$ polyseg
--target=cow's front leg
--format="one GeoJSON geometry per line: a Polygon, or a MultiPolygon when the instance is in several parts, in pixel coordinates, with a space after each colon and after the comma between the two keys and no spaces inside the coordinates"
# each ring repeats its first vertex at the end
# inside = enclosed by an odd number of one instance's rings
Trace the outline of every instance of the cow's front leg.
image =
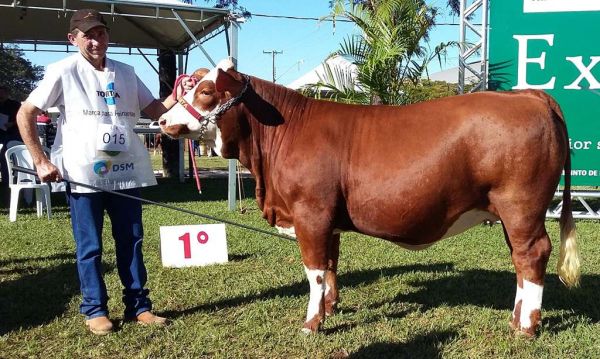
{"type": "Polygon", "coordinates": [[[337,270],[339,254],[340,234],[334,234],[329,242],[328,255],[328,263],[325,275],[325,315],[330,316],[334,314],[339,299],[339,295],[337,283],[337,270]]]}
{"type": "MultiPolygon", "coordinates": [[[[328,256],[332,235],[331,230],[321,227],[322,223],[314,218],[306,225],[301,224],[296,224],[295,229],[301,253],[302,259],[309,284],[310,292],[306,318],[302,328],[303,333],[314,333],[318,331],[325,318],[325,295],[327,286],[327,282],[326,278],[328,266],[328,256]]],[[[302,219],[309,219],[309,215],[297,216],[302,219]]]]}
{"type": "Polygon", "coordinates": [[[309,283],[310,287],[309,304],[308,302],[306,320],[303,326],[302,331],[307,334],[316,332],[319,330],[320,326],[324,319],[325,313],[325,304],[324,297],[326,285],[325,282],[325,275],[326,271],[324,269],[310,268],[305,265],[304,267],[309,283]]]}

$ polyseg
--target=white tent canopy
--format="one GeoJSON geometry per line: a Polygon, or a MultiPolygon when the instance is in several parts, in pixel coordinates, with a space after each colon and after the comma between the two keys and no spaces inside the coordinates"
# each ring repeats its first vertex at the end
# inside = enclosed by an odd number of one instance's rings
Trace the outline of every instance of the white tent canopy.
{"type": "Polygon", "coordinates": [[[228,22],[229,13],[227,9],[204,8],[174,0],[152,0],[148,1],[132,0],[0,0],[0,42],[44,44],[68,44],[66,37],[70,17],[73,11],[84,8],[93,8],[99,10],[104,16],[110,30],[111,47],[170,49],[180,52],[196,43],[196,39],[208,37],[228,22]]]}
{"type": "MultiPolygon", "coordinates": [[[[339,78],[347,78],[349,77],[355,80],[357,76],[357,68],[354,64],[343,57],[344,56],[335,55],[326,59],[325,62],[333,73],[337,75],[335,79],[335,85],[339,87],[344,84],[339,83],[339,78]]],[[[322,79],[327,79],[325,65],[322,63],[306,73],[286,86],[286,87],[297,90],[309,85],[318,83],[322,79]]]]}

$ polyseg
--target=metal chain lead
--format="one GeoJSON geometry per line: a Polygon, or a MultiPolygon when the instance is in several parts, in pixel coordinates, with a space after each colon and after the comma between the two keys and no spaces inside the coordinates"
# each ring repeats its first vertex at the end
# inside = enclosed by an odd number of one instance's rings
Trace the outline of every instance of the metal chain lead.
{"type": "Polygon", "coordinates": [[[208,128],[209,124],[216,124],[217,119],[237,103],[245,93],[247,91],[250,81],[248,75],[243,75],[245,80],[243,87],[240,93],[236,96],[230,99],[223,104],[214,109],[212,112],[205,116],[203,118],[199,132],[200,132],[200,138],[204,138],[203,137],[208,128]]]}

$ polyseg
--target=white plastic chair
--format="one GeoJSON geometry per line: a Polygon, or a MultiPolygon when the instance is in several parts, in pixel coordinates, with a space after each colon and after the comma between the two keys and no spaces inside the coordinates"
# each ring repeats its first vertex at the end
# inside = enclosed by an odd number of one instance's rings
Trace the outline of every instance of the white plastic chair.
{"type": "MultiPolygon", "coordinates": [[[[17,145],[7,149],[5,156],[6,156],[7,167],[9,175],[9,185],[11,192],[9,219],[12,222],[16,221],[20,191],[24,189],[31,189],[35,190],[35,194],[37,211],[37,216],[41,217],[43,213],[44,204],[47,210],[48,220],[51,216],[50,188],[47,183],[36,183],[36,176],[29,174],[13,170],[14,165],[33,170],[34,168],[32,158],[25,145],[17,145]]],[[[49,153],[48,149],[44,148],[45,153],[49,153]]]]}

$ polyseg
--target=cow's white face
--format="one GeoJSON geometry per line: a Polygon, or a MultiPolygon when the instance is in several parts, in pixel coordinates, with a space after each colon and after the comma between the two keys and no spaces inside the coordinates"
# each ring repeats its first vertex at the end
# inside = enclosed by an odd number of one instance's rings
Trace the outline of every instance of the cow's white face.
{"type": "MultiPolygon", "coordinates": [[[[178,103],[160,117],[159,122],[162,132],[173,138],[188,138],[196,140],[202,135],[202,140],[210,147],[214,149],[219,153],[221,140],[218,128],[215,123],[203,123],[196,119],[181,103],[178,103]],[[203,126],[205,126],[204,133],[202,134],[203,126]]],[[[203,117],[208,115],[219,106],[223,97],[222,93],[216,91],[215,84],[216,77],[219,69],[225,70],[233,68],[233,63],[229,60],[223,60],[213,69],[207,72],[194,73],[199,80],[195,87],[184,96],[185,101],[193,107],[203,117]]]]}

